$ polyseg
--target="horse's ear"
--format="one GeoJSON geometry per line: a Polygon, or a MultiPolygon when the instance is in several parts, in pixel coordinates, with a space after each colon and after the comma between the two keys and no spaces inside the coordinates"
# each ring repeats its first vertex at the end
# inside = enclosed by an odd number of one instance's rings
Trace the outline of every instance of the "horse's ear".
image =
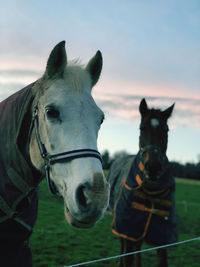
{"type": "Polygon", "coordinates": [[[102,68],[103,61],[101,52],[99,51],[97,51],[97,52],[93,58],[89,61],[86,67],[86,69],[89,73],[91,77],[92,83],[92,87],[96,84],[100,76],[102,68]]]}
{"type": "Polygon", "coordinates": [[[142,116],[143,116],[147,115],[148,111],[148,108],[145,98],[143,98],[140,103],[139,110],[142,116]]]}
{"type": "Polygon", "coordinates": [[[175,103],[168,108],[162,112],[162,116],[167,120],[171,115],[175,105],[175,103]]]}
{"type": "Polygon", "coordinates": [[[58,76],[62,76],[64,72],[67,62],[67,57],[65,49],[65,41],[61,41],[63,42],[58,43],[51,52],[47,62],[46,72],[50,78],[54,77],[55,75],[58,76]]]}

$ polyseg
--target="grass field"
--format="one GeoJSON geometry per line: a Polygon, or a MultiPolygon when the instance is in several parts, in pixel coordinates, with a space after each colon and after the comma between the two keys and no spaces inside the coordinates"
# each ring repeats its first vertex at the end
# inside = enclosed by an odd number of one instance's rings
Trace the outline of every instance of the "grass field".
{"type": "MultiPolygon", "coordinates": [[[[68,265],[119,254],[120,247],[118,238],[111,233],[111,225],[112,217],[106,214],[102,220],[97,225],[91,229],[77,229],[70,226],[65,222],[63,212],[63,203],[52,196],[47,189],[45,180],[40,186],[40,195],[38,219],[31,240],[31,244],[34,256],[34,267],[54,267],[68,265]]],[[[200,236],[200,182],[183,179],[177,179],[176,196],[176,202],[178,217],[178,223],[179,241],[188,239],[200,236]]],[[[200,267],[200,241],[198,240],[169,249],[168,255],[170,267],[200,267]]],[[[143,266],[156,266],[156,251],[152,251],[147,253],[143,253],[142,258],[143,266]]],[[[109,266],[117,266],[117,259],[88,265],[92,267],[109,266]]],[[[149,247],[144,244],[143,248],[149,247]]]]}

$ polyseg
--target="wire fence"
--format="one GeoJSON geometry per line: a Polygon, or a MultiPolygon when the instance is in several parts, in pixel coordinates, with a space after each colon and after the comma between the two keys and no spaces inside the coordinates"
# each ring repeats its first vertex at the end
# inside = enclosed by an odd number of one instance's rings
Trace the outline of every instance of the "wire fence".
{"type": "Polygon", "coordinates": [[[181,241],[173,243],[160,246],[149,248],[141,250],[128,253],[126,253],[118,255],[108,257],[94,260],[89,261],[75,264],[70,265],[66,265],[63,267],[74,267],[86,265],[93,264],[99,262],[107,261],[109,260],[116,259],[122,257],[128,256],[136,254],[148,252],[150,251],[159,249],[164,248],[175,246],[191,242],[196,241],[200,241],[200,236],[198,237],[197,237],[181,241]]]}
{"type": "Polygon", "coordinates": [[[195,207],[199,207],[200,205],[200,203],[193,202],[189,202],[184,200],[180,201],[177,201],[176,204],[178,205],[182,205],[184,209],[184,212],[188,213],[186,212],[188,212],[190,207],[192,206],[195,207]]]}

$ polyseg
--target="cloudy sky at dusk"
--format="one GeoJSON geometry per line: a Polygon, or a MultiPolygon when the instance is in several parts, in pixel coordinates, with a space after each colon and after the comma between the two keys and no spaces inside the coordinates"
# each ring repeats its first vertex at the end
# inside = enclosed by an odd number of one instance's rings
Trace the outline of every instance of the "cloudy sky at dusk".
{"type": "Polygon", "coordinates": [[[200,14],[200,0],[168,0],[164,1],[154,0],[103,0],[99,1],[79,0],[72,1],[60,0],[56,1],[48,0],[37,1],[9,0],[1,4],[0,15],[0,101],[21,88],[39,78],[44,71],[47,59],[51,49],[59,42],[65,39],[68,59],[78,58],[85,64],[98,50],[102,51],[104,63],[101,78],[93,90],[93,95],[97,103],[104,111],[106,118],[99,136],[99,151],[108,149],[112,155],[116,151],[125,150],[131,153],[136,153],[138,149],[139,132],[138,130],[140,118],[138,108],[141,99],[145,97],[150,107],[166,108],[175,102],[175,107],[173,115],[169,121],[170,128],[168,150],[167,154],[171,160],[196,162],[200,151],[200,14]]]}

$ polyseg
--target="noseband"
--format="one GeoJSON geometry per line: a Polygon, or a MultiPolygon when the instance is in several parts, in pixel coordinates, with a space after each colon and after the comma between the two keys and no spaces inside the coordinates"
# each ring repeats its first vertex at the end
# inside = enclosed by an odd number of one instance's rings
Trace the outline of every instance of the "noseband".
{"type": "MultiPolygon", "coordinates": [[[[144,156],[143,158],[145,152],[152,151],[158,153],[161,155],[161,159],[163,163],[166,159],[166,156],[161,150],[159,146],[155,145],[147,145],[143,147],[140,147],[139,154],[140,160],[142,164],[142,166],[143,166],[141,171],[145,173],[146,174],[145,165],[144,156]]],[[[164,167],[162,163],[162,168],[161,172],[159,176],[160,176],[164,173],[165,169],[165,164],[164,167]]]]}
{"type": "Polygon", "coordinates": [[[100,153],[96,150],[92,149],[80,149],[54,154],[50,154],[48,153],[44,144],[41,140],[39,132],[38,108],[37,106],[36,106],[33,113],[32,122],[30,129],[29,138],[29,142],[30,140],[30,136],[34,126],[35,126],[35,130],[37,143],[39,148],[40,154],[44,161],[45,165],[45,172],[48,185],[49,189],[52,194],[56,194],[58,193],[57,189],[55,185],[52,181],[50,177],[50,170],[51,166],[57,163],[65,162],[70,161],[77,158],[92,157],[99,159],[102,165],[102,157],[100,153]]]}
{"type": "Polygon", "coordinates": [[[161,153],[159,154],[162,155],[163,154],[159,146],[153,145],[147,145],[143,147],[140,147],[139,154],[140,152],[140,157],[142,158],[144,153],[145,153],[151,150],[155,152],[161,153]]]}

